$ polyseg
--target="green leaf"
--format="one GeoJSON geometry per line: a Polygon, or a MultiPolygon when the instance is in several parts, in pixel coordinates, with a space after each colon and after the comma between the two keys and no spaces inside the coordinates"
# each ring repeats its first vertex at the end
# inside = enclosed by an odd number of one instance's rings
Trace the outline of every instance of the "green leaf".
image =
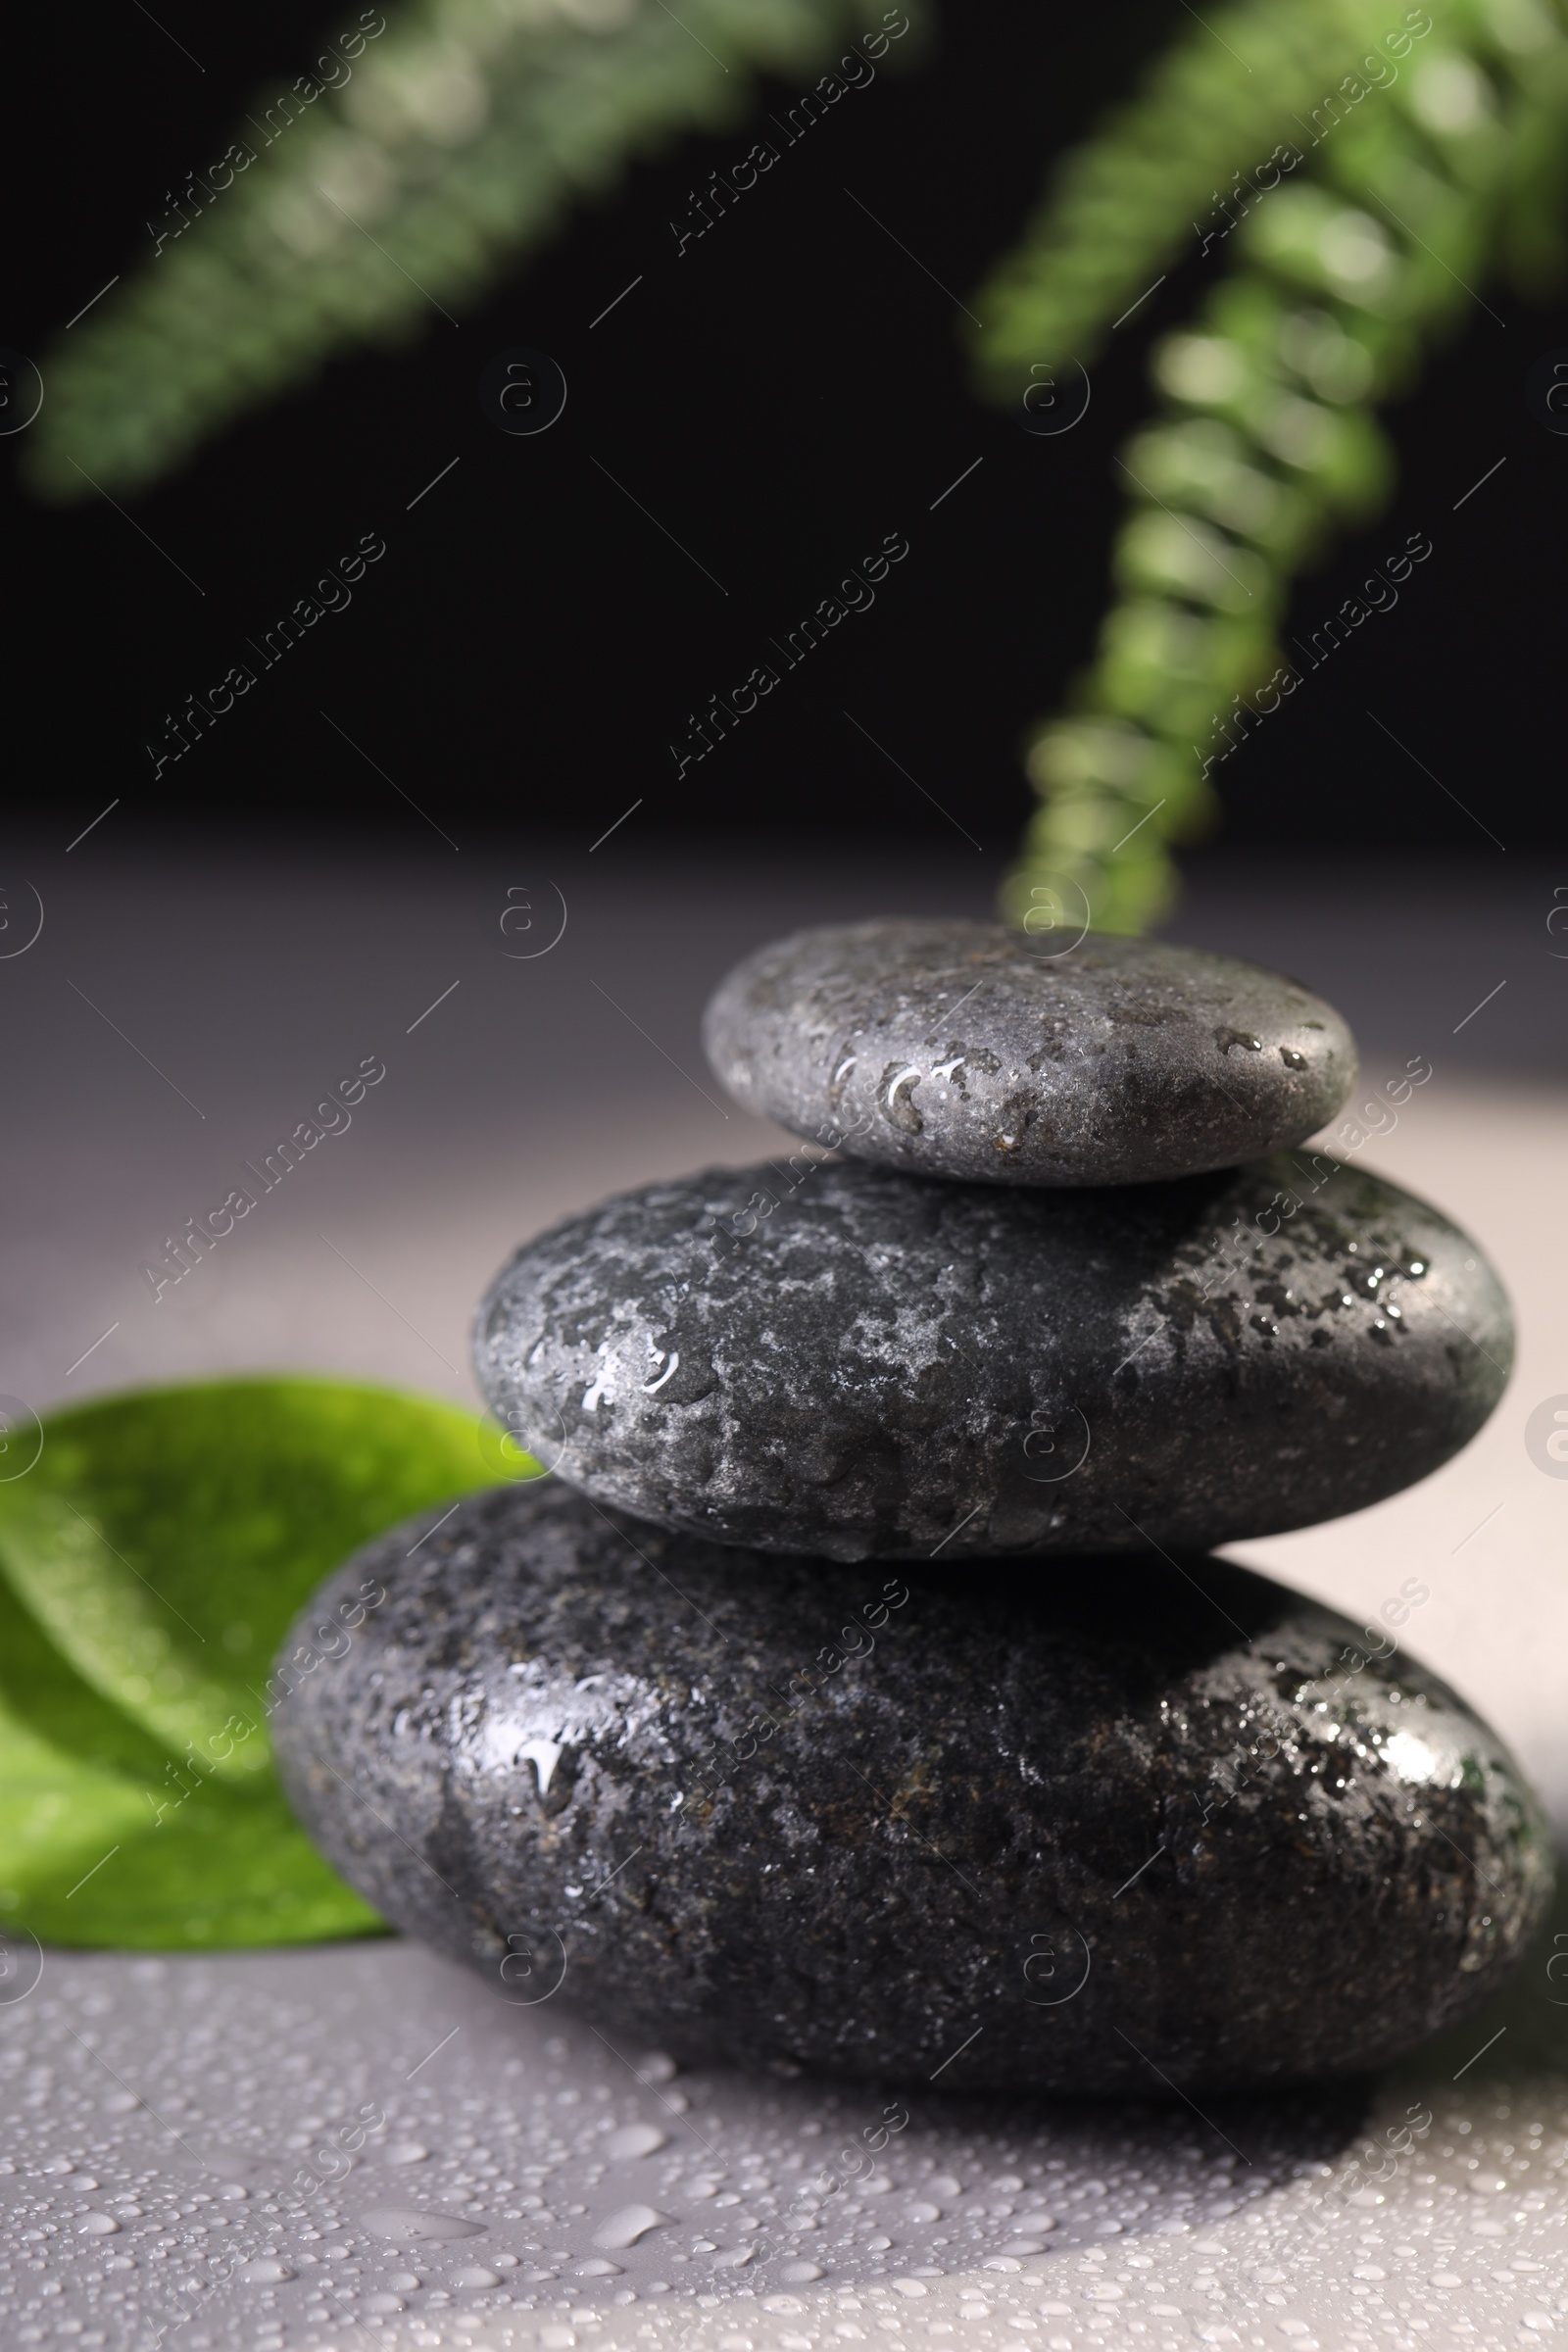
{"type": "Polygon", "coordinates": [[[288,1814],[272,1771],[267,1730],[271,1655],[296,1611],[341,1558],[389,1524],[533,1466],[472,1415],[436,1401],[326,1380],[265,1378],[114,1396],[45,1420],[42,1454],[27,1476],[0,1488],[0,1916],[56,1942],[181,1946],[291,1941],[374,1931],[376,1917],[327,1870],[288,1814]]]}

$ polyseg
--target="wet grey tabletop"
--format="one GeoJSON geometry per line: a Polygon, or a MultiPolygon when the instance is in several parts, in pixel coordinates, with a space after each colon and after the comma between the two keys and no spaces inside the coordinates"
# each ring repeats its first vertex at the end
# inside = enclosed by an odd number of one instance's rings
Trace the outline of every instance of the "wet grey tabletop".
{"type": "MultiPolygon", "coordinates": [[[[714,2347],[716,2352],[829,2352],[840,2343],[1003,2346],[1515,2346],[1568,2328],[1568,1914],[1493,2009],[1381,2081],[1265,2101],[1031,2104],[975,2103],[946,2081],[887,2089],[687,2072],[549,2003],[514,2007],[480,1982],[402,1941],[202,1957],[18,1951],[0,1988],[0,2344],[228,2352],[228,2347],[714,2347]]],[[[127,836],[84,856],[44,838],[6,844],[15,937],[38,893],[44,927],[0,968],[7,1063],[0,1387],[36,1407],[140,1381],[286,1365],[374,1377],[473,1400],[465,1341],[471,1302],[515,1242],[595,1197],[704,1163],[761,1157],[782,1139],[720,1101],[696,1042],[706,993],[739,955],[792,926],[888,911],[987,913],[996,867],[892,855],[530,844],[521,835],[396,856],[349,836],[205,845],[127,836]],[[233,1244],[154,1303],[138,1266],[336,1075],[374,1054],[388,1079],[233,1244]]],[[[1515,1296],[1520,1366],[1489,1429],[1437,1477],[1366,1512],[1233,1553],[1360,1615],[1418,1570],[1432,1596],[1408,1627],[1411,1647],[1495,1721],[1568,1827],[1568,1736],[1560,1700],[1568,1487],[1525,1442],[1532,1411],[1568,1388],[1568,1280],[1561,1232],[1565,961],[1544,927],[1556,872],[1529,867],[1489,893],[1468,872],[1414,866],[1390,879],[1291,859],[1201,864],[1173,934],[1278,964],[1339,1004],[1360,1035],[1369,1078],[1425,1054],[1435,1079],[1363,1156],[1477,1232],[1515,1296]]]]}

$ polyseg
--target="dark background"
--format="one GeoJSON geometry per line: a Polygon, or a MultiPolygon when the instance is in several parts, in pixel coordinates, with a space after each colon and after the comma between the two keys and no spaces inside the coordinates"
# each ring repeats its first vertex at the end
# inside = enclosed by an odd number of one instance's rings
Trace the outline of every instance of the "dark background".
{"type": "MultiPolygon", "coordinates": [[[[682,260],[667,224],[709,173],[744,153],[752,121],[645,164],[452,326],[438,316],[406,352],[358,356],[243,421],[149,496],[51,510],[6,486],[16,617],[13,733],[27,745],[27,802],[67,843],[118,795],[104,829],[203,840],[234,822],[371,826],[385,845],[428,831],[377,768],[454,838],[466,824],[538,828],[587,844],[640,799],[613,851],[634,860],[655,837],[778,830],[816,841],[851,832],[973,857],[958,827],[1004,858],[1033,807],[1017,745],[1089,655],[1106,600],[1115,448],[1148,409],[1146,348],[1207,291],[1205,265],[1181,270],[1096,365],[1090,415],[1062,438],[1031,440],[970,391],[959,308],[850,201],[847,186],[964,303],[1019,229],[1056,150],[1085,130],[1184,17],[1175,0],[1124,0],[1084,12],[1013,0],[949,0],[927,51],[846,100],[682,260]],[[868,614],[850,618],[719,750],[678,781],[668,748],[713,690],[725,692],[888,531],[912,543],[868,614]],[[346,612],[328,618],[157,784],[144,747],[368,530],[388,541],[346,612]],[[561,423],[536,439],[504,437],[479,413],[475,383],[493,354],[521,343],[555,355],[571,387],[561,423]],[[727,595],[595,467],[623,483],[727,595]],[[588,323],[640,271],[644,281],[595,328],[588,323]],[[978,457],[985,463],[932,513],[932,501],[978,457]],[[409,513],[409,502],[455,457],[462,462],[409,513]]],[[[1367,707],[1508,850],[1545,844],[1555,830],[1563,601],[1559,551],[1568,449],[1531,420],[1522,390],[1532,361],[1568,340],[1568,305],[1544,312],[1491,284],[1453,341],[1392,417],[1401,483],[1386,515],[1299,583],[1288,629],[1308,632],[1413,528],[1435,541],[1394,613],[1369,622],[1219,774],[1230,845],[1316,842],[1501,858],[1487,833],[1367,719],[1367,707]],[[1508,463],[1455,513],[1455,502],[1501,457],[1508,463]]],[[[38,358],[107,276],[144,265],[167,193],[225,143],[247,104],[292,79],[332,16],[322,0],[215,13],[164,0],[157,24],[133,6],[97,18],[64,85],[59,21],[31,11],[15,28],[34,170],[16,152],[11,268],[0,340],[38,358]],[[75,168],[63,168],[60,125],[69,103],[75,168]]],[[[760,108],[782,111],[799,91],[768,85],[760,108]]]]}

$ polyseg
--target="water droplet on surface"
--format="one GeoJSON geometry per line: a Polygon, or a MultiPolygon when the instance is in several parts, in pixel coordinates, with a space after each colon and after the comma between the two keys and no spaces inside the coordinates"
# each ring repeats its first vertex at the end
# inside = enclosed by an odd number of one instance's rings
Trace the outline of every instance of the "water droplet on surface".
{"type": "Polygon", "coordinates": [[[669,2134],[651,2124],[635,2123],[622,2127],[612,2132],[604,2144],[605,2154],[614,2162],[642,2157],[655,2153],[667,2143],[669,2134]]]}
{"type": "Polygon", "coordinates": [[[451,2214],[431,2213],[409,2207],[387,2205],[369,2208],[359,2217],[363,2226],[377,2236],[399,2244],[456,2240],[485,2233],[483,2226],[451,2214]]]}
{"type": "Polygon", "coordinates": [[[634,2203],[620,2209],[606,2219],[593,2233],[593,2244],[608,2250],[618,2251],[631,2247],[649,2230],[667,2224],[671,2219],[647,2204],[634,2203]]]}

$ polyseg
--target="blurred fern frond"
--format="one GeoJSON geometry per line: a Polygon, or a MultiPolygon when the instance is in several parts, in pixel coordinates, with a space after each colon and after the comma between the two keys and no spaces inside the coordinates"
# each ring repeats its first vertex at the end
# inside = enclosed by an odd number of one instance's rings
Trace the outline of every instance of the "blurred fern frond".
{"type": "Polygon", "coordinates": [[[44,362],[49,393],[27,459],[32,487],[59,500],[84,495],[89,474],[109,490],[137,489],[171,468],[243,411],[307,376],[328,357],[359,342],[402,340],[435,310],[480,292],[511,258],[548,235],[572,200],[607,186],[634,157],[686,130],[719,128],[743,116],[756,73],[803,74],[826,65],[839,41],[859,34],[874,56],[910,26],[909,13],[874,0],[682,0],[677,14],[659,0],[412,0],[387,21],[374,8],[283,97],[258,103],[220,164],[188,176],[185,194],[149,229],[153,255],[101,316],[44,362]]]}
{"type": "Polygon", "coordinates": [[[1425,349],[1459,319],[1489,270],[1507,262],[1523,291],[1544,290],[1561,270],[1568,150],[1568,38],[1559,0],[1442,0],[1402,10],[1392,0],[1241,0],[1185,31],[1134,103],[1068,160],[1023,246],[976,300],[989,324],[976,349],[983,382],[995,398],[1020,402],[1034,368],[1091,360],[1162,270],[1217,241],[1231,261],[1190,329],[1163,337],[1151,362],[1159,414],[1116,462],[1133,508],[1112,552],[1116,599],[1067,710],[1034,735],[1027,761],[1043,802],[1004,894],[1008,912],[1033,927],[1070,918],[1085,898],[1097,928],[1140,931],[1170,904],[1175,879],[1165,844],[1201,832],[1215,805],[1207,771],[1295,687],[1276,636],[1292,576],[1341,525],[1368,516],[1388,495],[1394,462],[1372,411],[1410,379],[1425,349]]]}
{"type": "MultiPolygon", "coordinates": [[[[1275,639],[1293,575],[1343,527],[1374,512],[1393,483],[1393,456],[1374,416],[1502,263],[1529,293],[1561,274],[1568,201],[1568,0],[1231,0],[1190,20],[1133,98],[1063,163],[1049,202],[976,303],[987,319],[976,362],[989,395],[1015,404],[1043,367],[1089,363],[1184,257],[1198,251],[1214,279],[1190,328],[1161,338],[1152,357],[1156,416],[1116,461],[1132,509],[1112,551],[1115,601],[1067,710],[1036,732],[1026,761],[1043,800],[1004,901],[1020,921],[1087,898],[1098,928],[1137,930],[1156,919],[1175,890],[1168,845],[1202,831],[1215,807],[1208,775],[1292,674],[1275,639]]],[[[879,55],[910,17],[872,0],[405,0],[389,24],[373,11],[258,122],[150,227],[154,258],[46,367],[50,394],[26,458],[33,486],[58,499],[147,485],[240,414],[357,343],[406,338],[428,313],[481,291],[511,258],[546,237],[569,204],[670,136],[738,121],[756,73],[809,74],[848,36],[879,55]]]]}

